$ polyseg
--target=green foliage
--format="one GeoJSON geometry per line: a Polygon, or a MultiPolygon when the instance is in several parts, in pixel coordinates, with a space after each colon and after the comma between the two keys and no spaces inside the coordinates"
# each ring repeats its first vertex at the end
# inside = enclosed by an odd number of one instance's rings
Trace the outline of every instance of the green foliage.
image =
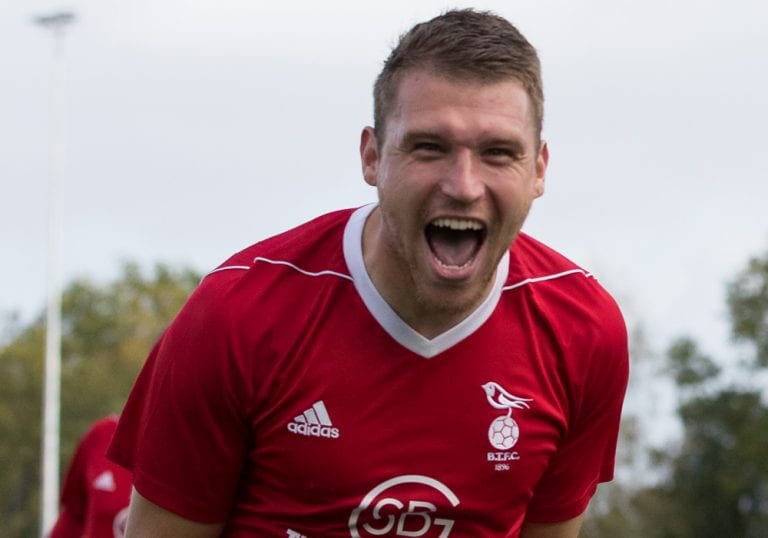
{"type": "Polygon", "coordinates": [[[747,267],[728,287],[728,304],[732,322],[732,334],[737,341],[749,343],[754,349],[756,354],[752,365],[763,368],[768,367],[768,252],[761,258],[754,258],[749,261],[747,267]]]}
{"type": "Polygon", "coordinates": [[[70,417],[71,423],[62,423],[62,447],[67,455],[74,448],[68,427],[72,427],[78,432],[83,432],[94,419],[120,410],[138,371],[155,341],[199,280],[199,275],[189,270],[175,272],[163,265],[155,266],[153,277],[146,279],[136,264],[126,263],[121,279],[102,287],[85,280],[77,280],[63,293],[62,304],[65,335],[62,340],[62,417],[70,417]],[[99,390],[82,390],[83,387],[99,387],[99,390]]]}
{"type": "Polygon", "coordinates": [[[676,459],[668,489],[682,515],[688,523],[688,536],[697,537],[748,536],[768,536],[768,458],[765,451],[768,446],[768,410],[757,392],[727,389],[710,396],[694,398],[681,406],[680,413],[684,426],[685,434],[679,455],[676,459]]]}
{"type": "Polygon", "coordinates": [[[700,351],[695,341],[689,338],[679,338],[668,348],[666,372],[671,375],[679,390],[678,415],[684,429],[679,446],[670,446],[651,455],[651,461],[666,471],[663,481],[650,487],[635,487],[631,484],[611,484],[608,496],[603,496],[587,518],[582,535],[587,538],[620,537],[667,538],[717,538],[728,537],[755,538],[768,536],[768,409],[764,388],[752,382],[762,374],[757,369],[768,367],[768,252],[762,259],[754,258],[729,286],[727,300],[730,311],[733,337],[753,352],[744,369],[730,373],[742,383],[724,380],[718,363],[700,351]]]}
{"type": "Polygon", "coordinates": [[[696,343],[690,338],[684,337],[673,342],[667,353],[669,368],[678,386],[697,386],[717,377],[720,373],[721,369],[711,358],[701,353],[696,343]]]}
{"type": "MultiPolygon", "coordinates": [[[[199,275],[188,269],[174,270],[164,265],[157,265],[150,276],[145,276],[136,264],[126,262],[118,279],[103,286],[82,278],[68,285],[62,295],[61,457],[63,473],[79,438],[95,419],[110,413],[119,412],[138,372],[154,342],[199,281],[199,275]]],[[[44,321],[42,317],[26,327],[5,327],[0,352],[0,447],[0,536],[37,536],[39,510],[41,406],[44,345],[44,321]]]]}
{"type": "Polygon", "coordinates": [[[660,487],[633,488],[632,486],[615,482],[602,485],[591,504],[580,533],[580,538],[681,538],[686,536],[686,522],[679,520],[675,507],[671,500],[669,492],[660,487]]]}
{"type": "Polygon", "coordinates": [[[0,350],[0,411],[0,536],[33,536],[36,522],[29,519],[38,513],[38,495],[41,430],[41,396],[44,332],[42,324],[38,321],[17,335],[11,344],[0,350]]]}

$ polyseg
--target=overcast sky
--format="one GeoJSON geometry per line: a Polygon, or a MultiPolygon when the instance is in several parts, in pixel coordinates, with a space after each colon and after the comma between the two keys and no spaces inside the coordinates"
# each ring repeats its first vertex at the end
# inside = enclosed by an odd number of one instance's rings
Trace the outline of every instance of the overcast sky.
{"type": "Polygon", "coordinates": [[[616,295],[629,318],[646,326],[652,345],[661,350],[676,334],[692,334],[714,353],[726,348],[724,285],[751,257],[768,249],[768,165],[765,158],[768,84],[768,4],[758,0],[548,0],[457,2],[389,0],[385,2],[210,0],[72,0],[67,4],[38,0],[4,0],[0,10],[0,314],[18,311],[28,320],[45,306],[49,108],[53,38],[31,22],[31,16],[62,8],[74,10],[79,18],[66,37],[67,80],[67,160],[61,191],[61,266],[65,283],[79,276],[106,282],[118,274],[121,259],[135,260],[147,268],[160,261],[206,271],[240,248],[329,210],[372,202],[375,192],[362,181],[357,151],[360,129],[372,121],[371,84],[396,37],[410,26],[451,6],[474,6],[495,11],[511,19],[540,51],[544,69],[546,104],[544,136],[551,144],[547,194],[536,202],[525,229],[589,269],[616,295]]]}

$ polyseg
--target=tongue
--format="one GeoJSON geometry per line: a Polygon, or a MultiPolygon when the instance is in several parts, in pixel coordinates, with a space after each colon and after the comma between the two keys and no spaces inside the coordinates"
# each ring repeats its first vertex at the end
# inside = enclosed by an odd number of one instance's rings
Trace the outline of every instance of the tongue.
{"type": "Polygon", "coordinates": [[[433,253],[443,265],[461,267],[471,260],[476,252],[479,243],[477,233],[472,231],[461,231],[438,229],[432,229],[428,235],[429,243],[433,253]]]}

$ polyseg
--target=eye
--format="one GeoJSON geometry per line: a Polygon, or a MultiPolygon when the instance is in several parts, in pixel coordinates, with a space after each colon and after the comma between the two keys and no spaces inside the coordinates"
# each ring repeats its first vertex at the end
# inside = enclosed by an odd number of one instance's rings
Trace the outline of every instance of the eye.
{"type": "Polygon", "coordinates": [[[442,147],[438,143],[434,142],[416,142],[413,147],[414,151],[430,153],[442,152],[442,147]]]}
{"type": "Polygon", "coordinates": [[[442,158],[447,152],[446,147],[441,143],[433,141],[416,141],[410,147],[410,152],[414,159],[422,161],[433,161],[442,158]]]}
{"type": "Polygon", "coordinates": [[[483,152],[483,156],[489,161],[495,163],[500,163],[513,162],[519,160],[520,158],[519,154],[512,149],[504,147],[492,147],[487,149],[483,152]]]}

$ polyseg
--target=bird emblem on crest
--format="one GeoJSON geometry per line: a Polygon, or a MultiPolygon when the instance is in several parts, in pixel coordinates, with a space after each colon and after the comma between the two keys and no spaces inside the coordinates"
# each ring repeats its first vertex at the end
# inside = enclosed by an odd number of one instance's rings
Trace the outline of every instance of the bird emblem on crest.
{"type": "Polygon", "coordinates": [[[512,417],[512,409],[526,409],[530,408],[529,402],[533,401],[532,399],[519,397],[512,394],[495,382],[488,382],[482,385],[482,386],[489,404],[496,409],[502,410],[506,410],[506,414],[498,417],[493,420],[489,428],[488,435],[489,440],[492,446],[500,450],[508,450],[516,444],[519,437],[519,427],[516,421],[512,417]]]}

